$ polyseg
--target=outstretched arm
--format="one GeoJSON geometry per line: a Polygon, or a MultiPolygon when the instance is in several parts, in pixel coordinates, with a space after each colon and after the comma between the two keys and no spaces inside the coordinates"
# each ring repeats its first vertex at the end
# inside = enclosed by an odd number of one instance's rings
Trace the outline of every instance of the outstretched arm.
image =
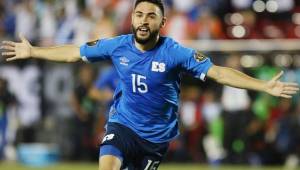
{"type": "Polygon", "coordinates": [[[253,78],[241,72],[227,67],[213,66],[209,69],[207,75],[210,79],[211,78],[217,82],[226,85],[230,86],[244,89],[248,89],[265,92],[270,94],[274,96],[279,96],[285,98],[291,98],[293,94],[296,94],[299,89],[299,85],[296,83],[283,82],[279,81],[280,77],[284,74],[283,73],[282,71],[271,79],[270,81],[265,81],[253,78]]]}
{"type": "Polygon", "coordinates": [[[1,49],[5,49],[5,52],[2,52],[2,56],[3,56],[7,57],[6,61],[11,61],[15,60],[33,58],[48,60],[62,62],[75,62],[81,59],[80,54],[80,49],[78,46],[72,45],[67,45],[52,47],[34,47],[29,43],[27,39],[20,35],[21,42],[3,41],[2,44],[1,49]]]}

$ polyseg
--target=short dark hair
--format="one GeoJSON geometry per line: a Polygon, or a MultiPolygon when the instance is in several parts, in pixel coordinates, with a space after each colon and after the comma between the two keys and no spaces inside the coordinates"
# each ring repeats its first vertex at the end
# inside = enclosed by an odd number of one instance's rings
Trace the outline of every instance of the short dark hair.
{"type": "Polygon", "coordinates": [[[134,10],[137,6],[137,5],[141,3],[142,2],[147,2],[157,5],[160,9],[162,13],[163,17],[164,15],[164,5],[162,1],[163,0],[136,0],[134,7],[134,10]]]}

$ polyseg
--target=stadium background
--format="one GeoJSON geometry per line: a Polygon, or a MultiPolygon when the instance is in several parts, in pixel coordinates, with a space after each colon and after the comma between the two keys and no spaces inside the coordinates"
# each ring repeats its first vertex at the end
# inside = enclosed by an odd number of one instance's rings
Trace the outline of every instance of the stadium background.
{"type": "MultiPolygon", "coordinates": [[[[84,102],[80,104],[83,109],[92,110],[89,114],[93,121],[87,125],[81,122],[70,103],[70,97],[78,85],[95,79],[110,63],[106,62],[87,65],[80,63],[73,64],[57,63],[34,60],[7,63],[0,57],[0,140],[1,169],[21,168],[14,163],[22,163],[28,166],[22,167],[29,170],[31,166],[42,167],[55,162],[91,162],[81,165],[88,169],[97,169],[98,144],[103,133],[105,103],[93,101],[86,96],[84,102]],[[82,132],[88,128],[88,135],[82,132]],[[85,72],[82,79],[81,72],[85,72]]],[[[195,169],[201,168],[200,164],[216,166],[227,164],[234,164],[252,167],[273,166],[297,168],[299,163],[300,149],[300,107],[299,94],[291,100],[280,99],[256,92],[239,90],[221,86],[209,80],[204,83],[184,75],[182,86],[180,114],[181,136],[172,143],[168,154],[163,164],[174,163],[184,163],[183,168],[188,169],[187,165],[196,163],[195,169]]],[[[180,42],[204,52],[217,64],[236,68],[258,78],[268,80],[280,70],[286,71],[282,80],[300,82],[300,1],[294,0],[165,0],[168,21],[166,27],[162,30],[162,34],[170,36],[180,42]]],[[[17,40],[17,34],[21,33],[35,45],[46,46],[70,43],[81,44],[87,41],[130,32],[130,12],[133,1],[129,0],[0,0],[0,40],[17,40]]],[[[69,169],[81,168],[78,163],[69,169]]]]}

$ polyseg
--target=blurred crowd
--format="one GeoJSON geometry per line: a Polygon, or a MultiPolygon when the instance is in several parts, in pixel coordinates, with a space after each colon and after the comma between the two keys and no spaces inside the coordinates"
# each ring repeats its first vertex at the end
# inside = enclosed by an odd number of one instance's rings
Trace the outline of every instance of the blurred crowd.
{"type": "MultiPolygon", "coordinates": [[[[252,39],[289,38],[300,38],[300,2],[296,0],[187,0],[183,1],[179,0],[165,0],[166,8],[167,24],[162,33],[171,36],[179,41],[201,39],[252,39]]],[[[66,0],[62,1],[56,0],[2,0],[0,3],[0,37],[14,37],[20,33],[32,41],[42,45],[48,45],[70,43],[80,44],[90,39],[94,39],[112,36],[125,33],[129,33],[131,29],[130,20],[131,11],[133,4],[133,0],[66,0]]]]}
{"type": "MultiPolygon", "coordinates": [[[[71,160],[97,160],[99,143],[103,134],[111,97],[117,80],[110,70],[110,63],[99,63],[91,65],[87,65],[80,63],[72,64],[53,63],[35,60],[6,63],[0,58],[0,159],[17,159],[18,145],[25,143],[55,143],[59,149],[62,159],[71,160]]],[[[181,104],[179,112],[181,132],[181,136],[171,143],[170,150],[165,161],[188,161],[207,162],[212,164],[231,163],[248,163],[253,165],[272,164],[284,164],[292,166],[298,165],[300,153],[300,106],[299,93],[294,99],[290,100],[275,98],[265,94],[220,86],[208,80],[205,84],[184,75],[182,85],[181,104]]],[[[27,38],[35,45],[46,46],[73,43],[80,45],[90,40],[108,37],[131,32],[130,18],[133,0],[0,0],[0,39],[17,39],[19,32],[27,38]]],[[[167,21],[166,27],[162,30],[162,34],[170,36],[178,41],[191,40],[214,39],[291,39],[300,38],[300,2],[295,0],[165,0],[167,21]]],[[[284,80],[300,83],[300,57],[298,52],[279,54],[266,54],[224,53],[208,54],[215,63],[244,71],[253,76],[266,80],[270,79],[281,69],[285,70],[284,80]]]]}

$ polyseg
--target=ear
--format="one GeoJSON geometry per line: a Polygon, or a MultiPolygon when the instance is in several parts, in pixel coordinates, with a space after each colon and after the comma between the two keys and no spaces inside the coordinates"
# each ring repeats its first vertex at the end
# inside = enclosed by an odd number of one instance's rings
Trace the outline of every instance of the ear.
{"type": "Polygon", "coordinates": [[[160,28],[161,28],[165,27],[166,23],[166,17],[163,17],[160,28]]]}

